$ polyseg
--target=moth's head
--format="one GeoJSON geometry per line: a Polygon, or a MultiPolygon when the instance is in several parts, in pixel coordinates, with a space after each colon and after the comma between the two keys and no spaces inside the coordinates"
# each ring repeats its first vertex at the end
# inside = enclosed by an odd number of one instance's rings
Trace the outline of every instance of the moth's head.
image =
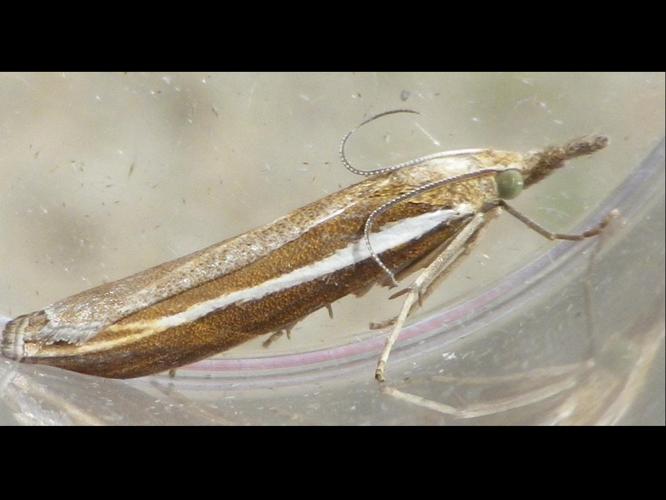
{"type": "Polygon", "coordinates": [[[538,182],[546,177],[556,170],[564,166],[566,161],[577,157],[591,154],[606,147],[609,141],[607,136],[595,135],[575,139],[564,145],[559,147],[550,147],[540,151],[528,154],[525,159],[525,166],[522,171],[524,186],[528,187],[538,182]]]}
{"type": "Polygon", "coordinates": [[[512,164],[504,164],[505,170],[497,174],[495,178],[499,197],[503,199],[512,199],[519,195],[523,189],[532,185],[543,179],[555,170],[564,166],[567,160],[581,156],[588,155],[606,147],[608,143],[608,138],[604,136],[588,136],[573,140],[563,146],[557,147],[550,147],[540,151],[527,154],[520,162],[512,164]]]}

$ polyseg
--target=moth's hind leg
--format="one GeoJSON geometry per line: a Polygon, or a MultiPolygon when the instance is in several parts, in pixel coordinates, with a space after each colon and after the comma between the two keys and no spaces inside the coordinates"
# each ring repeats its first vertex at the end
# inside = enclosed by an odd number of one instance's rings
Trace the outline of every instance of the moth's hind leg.
{"type": "MultiPolygon", "coordinates": [[[[561,367],[556,366],[549,369],[533,371],[514,375],[514,382],[521,380],[533,383],[534,387],[524,390],[520,393],[498,398],[487,402],[465,404],[454,406],[427,399],[411,393],[401,391],[393,387],[387,386],[382,386],[382,392],[398,400],[435,411],[459,419],[467,419],[488,416],[529,406],[558,397],[566,399],[571,391],[575,389],[580,380],[594,367],[593,362],[588,361],[561,367]],[[547,383],[537,383],[541,377],[547,383]]],[[[492,388],[502,377],[497,380],[489,380],[482,383],[492,388]]],[[[465,384],[465,378],[457,380],[458,383],[465,384]]],[[[475,379],[469,379],[470,383],[475,384],[475,379]]]]}
{"type": "Polygon", "coordinates": [[[273,343],[285,334],[286,334],[287,338],[291,340],[291,332],[296,324],[296,321],[275,332],[271,334],[271,336],[262,343],[262,347],[267,348],[273,343]]]}
{"type": "Polygon", "coordinates": [[[408,316],[434,288],[435,284],[440,281],[453,269],[453,265],[471,250],[471,246],[476,240],[481,229],[489,217],[495,214],[493,209],[489,212],[475,214],[451,241],[444,245],[441,252],[416,279],[413,285],[392,297],[407,294],[400,313],[393,322],[393,328],[387,339],[376,368],[375,375],[376,380],[382,383],[385,379],[384,374],[390,352],[408,316]]]}
{"type": "Polygon", "coordinates": [[[262,347],[264,348],[268,348],[273,343],[285,334],[284,330],[280,330],[271,334],[269,338],[262,342],[262,347]]]}

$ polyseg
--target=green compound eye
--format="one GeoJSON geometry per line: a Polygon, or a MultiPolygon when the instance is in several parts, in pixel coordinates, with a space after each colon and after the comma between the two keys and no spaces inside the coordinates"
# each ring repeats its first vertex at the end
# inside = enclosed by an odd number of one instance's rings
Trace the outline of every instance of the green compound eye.
{"type": "Polygon", "coordinates": [[[507,170],[496,175],[496,181],[499,197],[503,199],[512,199],[518,196],[522,192],[524,184],[522,174],[516,170],[507,170]]]}

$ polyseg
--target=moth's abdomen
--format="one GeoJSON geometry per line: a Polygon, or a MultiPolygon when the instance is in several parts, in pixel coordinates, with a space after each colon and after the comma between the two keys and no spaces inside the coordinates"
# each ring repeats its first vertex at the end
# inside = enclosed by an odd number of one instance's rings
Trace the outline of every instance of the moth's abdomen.
{"type": "Polygon", "coordinates": [[[27,327],[32,314],[18,317],[6,324],[0,335],[1,342],[0,345],[0,351],[4,357],[11,359],[20,361],[23,357],[24,351],[23,333],[27,327]]]}

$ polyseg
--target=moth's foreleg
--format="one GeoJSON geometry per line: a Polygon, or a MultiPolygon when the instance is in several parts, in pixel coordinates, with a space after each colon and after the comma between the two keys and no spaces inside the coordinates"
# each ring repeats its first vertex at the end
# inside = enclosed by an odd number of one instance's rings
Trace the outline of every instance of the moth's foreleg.
{"type": "Polygon", "coordinates": [[[466,250],[477,232],[485,221],[485,216],[482,212],[474,216],[433,261],[418,277],[411,287],[407,289],[407,295],[400,312],[387,339],[376,368],[375,379],[380,382],[385,381],[384,373],[390,352],[409,314],[427,293],[429,288],[466,250]]]}
{"type": "MultiPolygon", "coordinates": [[[[550,232],[510,205],[503,200],[500,200],[498,205],[527,226],[546,238],[550,240],[558,240],[579,241],[588,238],[599,236],[613,219],[620,217],[620,212],[616,209],[612,210],[606,215],[602,221],[595,226],[587,230],[577,234],[566,234],[550,232]]],[[[591,255],[587,273],[585,279],[585,304],[588,335],[590,339],[592,352],[595,348],[594,343],[593,326],[591,322],[592,314],[592,294],[590,280],[594,258],[599,249],[598,244],[591,255]]]]}
{"type": "Polygon", "coordinates": [[[570,234],[554,233],[544,228],[516,209],[511,206],[503,200],[499,200],[498,205],[527,226],[548,239],[553,240],[559,239],[561,240],[578,241],[599,235],[613,219],[617,218],[620,214],[617,209],[611,210],[600,223],[590,229],[578,234],[570,234]]]}

